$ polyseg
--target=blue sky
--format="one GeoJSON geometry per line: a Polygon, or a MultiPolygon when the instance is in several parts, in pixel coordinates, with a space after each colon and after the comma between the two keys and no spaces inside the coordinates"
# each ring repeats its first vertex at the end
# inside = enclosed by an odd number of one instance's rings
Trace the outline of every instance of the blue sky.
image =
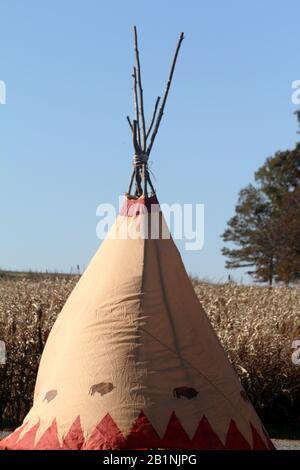
{"type": "MultiPolygon", "coordinates": [[[[243,2],[234,0],[222,1],[128,1],[62,0],[28,1],[3,0],[1,4],[0,53],[0,79],[5,81],[7,89],[7,104],[0,106],[0,212],[1,220],[0,243],[0,267],[14,269],[44,269],[69,271],[72,266],[85,266],[99,244],[96,234],[96,208],[102,201],[117,204],[119,195],[126,191],[131,169],[132,147],[126,116],[132,114],[131,67],[133,63],[132,25],[138,25],[146,110],[149,117],[156,98],[163,90],[178,34],[184,30],[185,36],[165,114],[151,157],[159,198],[164,203],[205,203],[205,243],[201,252],[186,252],[181,242],[179,246],[188,271],[215,281],[226,280],[227,273],[220,250],[222,246],[221,234],[233,213],[239,190],[252,180],[254,171],[277,150],[293,147],[297,139],[296,107],[291,100],[291,82],[299,78],[299,24],[300,4],[296,1],[277,1],[243,2]]],[[[232,272],[240,280],[243,272],[232,272]]]]}

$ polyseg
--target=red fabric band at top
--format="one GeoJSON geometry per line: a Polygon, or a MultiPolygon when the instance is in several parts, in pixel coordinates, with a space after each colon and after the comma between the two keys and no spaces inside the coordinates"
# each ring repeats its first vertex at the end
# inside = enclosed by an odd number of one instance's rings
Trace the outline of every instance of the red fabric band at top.
{"type": "Polygon", "coordinates": [[[130,198],[125,197],[125,200],[122,208],[119,215],[126,216],[136,216],[142,214],[153,212],[157,212],[159,209],[159,203],[156,195],[149,197],[141,197],[136,199],[130,198]]]}

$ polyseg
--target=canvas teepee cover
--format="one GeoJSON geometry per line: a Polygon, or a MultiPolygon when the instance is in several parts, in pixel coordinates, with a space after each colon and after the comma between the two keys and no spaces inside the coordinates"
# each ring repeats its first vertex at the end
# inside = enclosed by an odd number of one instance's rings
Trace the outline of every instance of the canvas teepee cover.
{"type": "MultiPolygon", "coordinates": [[[[134,170],[131,185],[135,182],[135,196],[127,194],[124,206],[110,233],[99,249],[64,306],[48,338],[40,364],[34,396],[34,403],[22,426],[0,443],[1,447],[11,449],[136,449],[147,448],[190,449],[270,449],[272,445],[223,350],[195,293],[185,270],[179,253],[171,237],[166,237],[167,230],[147,170],[147,161],[150,152],[143,132],[142,99],[139,94],[139,113],[131,125],[135,148],[134,170]],[[163,232],[164,237],[139,236],[145,225],[148,236],[153,227],[163,232]],[[147,184],[152,190],[148,196],[147,184]]],[[[183,36],[180,37],[171,71],[172,76],[177,55],[183,36]]],[[[139,69],[134,75],[139,89],[141,81],[139,69]]],[[[162,105],[163,112],[168,86],[162,105]]],[[[157,120],[162,118],[159,111],[157,120]]]]}

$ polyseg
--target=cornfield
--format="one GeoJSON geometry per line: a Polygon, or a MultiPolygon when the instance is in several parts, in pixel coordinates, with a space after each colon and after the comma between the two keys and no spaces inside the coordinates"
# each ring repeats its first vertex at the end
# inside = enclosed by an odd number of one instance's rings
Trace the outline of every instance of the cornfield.
{"type": "MultiPolygon", "coordinates": [[[[251,286],[242,286],[231,283],[223,284],[209,284],[193,279],[194,288],[208,315],[253,404],[266,425],[274,434],[281,435],[285,433],[292,437],[300,433],[300,365],[294,364],[291,357],[293,353],[292,342],[300,338],[300,290],[293,288],[270,288],[251,286]]],[[[0,427],[15,426],[20,423],[31,406],[35,380],[40,357],[49,332],[64,303],[78,280],[78,276],[46,275],[26,275],[10,276],[3,274],[0,278],[0,339],[6,342],[7,362],[0,366],[0,427]]]]}

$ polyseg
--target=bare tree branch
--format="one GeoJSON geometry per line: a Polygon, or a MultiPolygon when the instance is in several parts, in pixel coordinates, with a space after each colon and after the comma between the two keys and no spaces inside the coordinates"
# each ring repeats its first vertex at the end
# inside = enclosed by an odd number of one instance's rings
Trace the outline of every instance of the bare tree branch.
{"type": "Polygon", "coordinates": [[[134,41],[135,53],[136,61],[137,77],[139,93],[139,97],[140,107],[139,112],[140,112],[142,128],[143,142],[140,141],[140,146],[145,153],[146,149],[146,129],[144,113],[143,95],[143,91],[141,79],[141,70],[139,56],[138,44],[137,33],[137,29],[135,25],[134,27],[134,41]]]}
{"type": "Polygon", "coordinates": [[[153,125],[154,124],[157,111],[160,99],[160,97],[158,97],[156,101],[156,102],[151,123],[148,130],[146,135],[146,139],[147,139],[151,132],[153,125]]]}
{"type": "Polygon", "coordinates": [[[129,116],[126,116],[126,118],[128,122],[132,132],[133,132],[133,125],[132,124],[129,116]]]}
{"type": "Polygon", "coordinates": [[[137,78],[136,69],[134,66],[132,75],[134,82],[133,88],[134,92],[134,100],[135,114],[137,125],[137,138],[140,148],[141,146],[140,125],[139,120],[140,114],[139,109],[139,105],[137,91],[137,78]]]}
{"type": "Polygon", "coordinates": [[[184,38],[184,34],[183,31],[180,35],[177,45],[172,64],[170,71],[168,80],[164,95],[160,109],[158,115],[154,129],[151,138],[149,146],[147,150],[147,154],[149,155],[151,151],[156,135],[158,131],[161,120],[163,115],[164,109],[167,99],[171,84],[175,67],[179,50],[181,46],[181,44],[184,38]]]}

